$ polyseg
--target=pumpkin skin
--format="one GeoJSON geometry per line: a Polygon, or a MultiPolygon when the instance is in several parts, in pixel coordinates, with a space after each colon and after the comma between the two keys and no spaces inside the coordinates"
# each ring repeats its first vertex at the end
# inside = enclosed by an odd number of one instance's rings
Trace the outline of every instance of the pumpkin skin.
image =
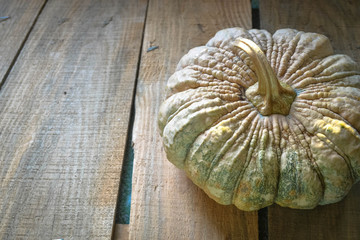
{"type": "MultiPolygon", "coordinates": [[[[184,170],[189,178],[219,204],[235,204],[239,209],[248,211],[255,210],[277,203],[281,206],[300,209],[310,209],[316,206],[337,202],[344,198],[350,189],[360,179],[360,67],[346,55],[334,54],[329,40],[324,35],[303,32],[292,29],[280,29],[272,35],[264,30],[231,28],[219,31],[206,45],[194,48],[180,60],[175,73],[169,79],[167,85],[168,94],[159,111],[158,123],[166,155],[169,161],[179,168],[184,170]],[[260,76],[264,71],[256,65],[248,52],[239,47],[239,39],[249,39],[261,49],[280,84],[291,88],[294,94],[291,100],[287,100],[289,110],[263,112],[250,95],[250,88],[257,85],[260,90],[260,76]]],[[[281,91],[273,97],[274,104],[285,98],[281,91]]],[[[261,92],[259,99],[266,99],[265,95],[261,92]]]]}

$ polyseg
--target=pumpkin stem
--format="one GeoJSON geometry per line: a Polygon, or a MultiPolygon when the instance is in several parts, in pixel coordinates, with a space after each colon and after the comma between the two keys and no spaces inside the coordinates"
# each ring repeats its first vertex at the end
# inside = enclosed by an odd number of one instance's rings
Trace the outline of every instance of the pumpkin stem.
{"type": "Polygon", "coordinates": [[[277,114],[288,115],[292,103],[296,96],[296,92],[287,84],[279,81],[275,74],[262,50],[251,40],[243,38],[238,38],[236,41],[235,46],[240,48],[248,54],[254,65],[254,70],[258,80],[258,82],[251,86],[246,90],[245,95],[253,104],[261,114],[267,116],[273,114],[277,114]]]}

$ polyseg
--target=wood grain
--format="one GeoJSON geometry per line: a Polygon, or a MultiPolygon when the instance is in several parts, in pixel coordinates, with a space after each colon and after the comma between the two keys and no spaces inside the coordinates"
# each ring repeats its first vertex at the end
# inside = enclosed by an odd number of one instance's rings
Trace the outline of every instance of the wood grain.
{"type": "Polygon", "coordinates": [[[22,45],[31,29],[31,28],[35,21],[42,8],[46,2],[45,0],[36,0],[32,1],[24,0],[14,0],[10,1],[6,0],[0,0],[0,17],[9,17],[7,20],[0,22],[0,90],[4,80],[10,69],[14,61],[20,50],[22,45]]]}
{"type": "Polygon", "coordinates": [[[143,0],[133,1],[120,0],[108,1],[86,0],[52,0],[47,3],[17,60],[0,93],[0,235],[0,239],[110,239],[113,225],[116,201],[133,94],[147,2],[143,0]]]}
{"type": "MultiPolygon", "coordinates": [[[[360,63],[360,9],[358,0],[349,0],[345,1],[327,0],[314,1],[310,0],[295,1],[277,0],[271,0],[267,1],[260,1],[260,27],[273,32],[277,29],[284,28],[293,28],[310,32],[318,32],[328,36],[336,53],[343,53],[349,55],[355,60],[360,63]]],[[[360,184],[356,184],[352,189],[348,196],[341,202],[331,205],[321,206],[309,211],[294,210],[273,206],[268,208],[268,221],[269,239],[324,239],[328,240],[333,239],[360,239],[360,184]]]]}
{"type": "Polygon", "coordinates": [[[134,148],[134,165],[132,199],[130,222],[130,239],[258,239],[257,212],[243,212],[232,206],[221,206],[209,198],[186,177],[184,172],[175,168],[172,164],[167,161],[163,152],[161,140],[157,128],[157,115],[159,106],[164,96],[164,91],[167,79],[173,73],[180,58],[192,48],[196,46],[203,45],[220,29],[237,26],[251,28],[251,14],[250,1],[226,1],[216,0],[206,1],[176,0],[151,0],[149,6],[147,17],[136,97],[136,110],[133,134],[134,148]],[[147,52],[150,46],[159,46],[155,50],[147,52]]]}
{"type": "Polygon", "coordinates": [[[271,32],[281,28],[293,28],[308,32],[317,32],[325,35],[329,38],[336,53],[342,53],[351,56],[355,61],[360,62],[360,36],[359,32],[360,26],[360,0],[346,0],[342,1],[334,0],[319,0],[315,1],[309,0],[297,0],[293,1],[279,0],[270,0],[268,1],[260,1],[260,27],[271,32]]]}

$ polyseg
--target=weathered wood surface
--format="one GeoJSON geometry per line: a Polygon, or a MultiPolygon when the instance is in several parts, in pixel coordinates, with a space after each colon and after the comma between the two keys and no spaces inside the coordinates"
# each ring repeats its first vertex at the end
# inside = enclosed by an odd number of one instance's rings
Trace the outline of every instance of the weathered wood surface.
{"type": "Polygon", "coordinates": [[[346,0],[342,1],[334,0],[295,0],[291,1],[281,0],[266,0],[260,1],[260,27],[274,33],[275,29],[286,28],[293,28],[308,32],[317,32],[326,35],[330,40],[336,53],[342,53],[351,56],[355,61],[360,62],[360,0],[346,0]]]}
{"type": "Polygon", "coordinates": [[[182,56],[195,46],[204,45],[219,29],[236,26],[251,28],[251,14],[250,1],[231,1],[213,0],[204,2],[187,0],[151,0],[148,10],[136,97],[136,110],[133,134],[134,150],[134,167],[132,201],[129,232],[130,239],[258,239],[257,212],[243,212],[232,206],[223,206],[216,203],[208,197],[187,178],[184,172],[180,171],[167,161],[163,152],[162,145],[157,126],[157,117],[159,105],[163,99],[166,82],[175,69],[178,62],[182,56]],[[158,49],[148,52],[147,49],[151,46],[158,46],[158,49]]]}
{"type": "Polygon", "coordinates": [[[10,17],[2,22],[0,19],[0,89],[3,82],[18,54],[25,40],[42,8],[46,1],[44,0],[36,0],[32,1],[24,0],[0,0],[0,17],[10,17]]]}
{"type": "MultiPolygon", "coordinates": [[[[360,63],[360,3],[358,0],[340,1],[333,0],[329,1],[325,0],[316,1],[310,0],[293,1],[279,0],[269,0],[265,1],[260,1],[260,23],[261,27],[272,32],[280,28],[293,28],[309,32],[318,32],[328,36],[336,53],[342,53],[347,54],[360,63]]],[[[360,184],[356,184],[349,194],[343,201],[336,204],[321,206],[309,211],[294,210],[273,206],[268,208],[268,221],[269,239],[324,239],[328,240],[333,239],[360,239],[360,184]]]]}
{"type": "MultiPolygon", "coordinates": [[[[48,1],[13,67],[0,92],[0,239],[110,239],[112,230],[123,156],[127,132],[147,2],[143,0],[120,0],[108,1],[86,0],[54,0],[48,1]]],[[[23,7],[38,7],[24,1],[23,7]]],[[[16,14],[12,14],[12,21],[16,20],[16,14]]]]}
{"type": "MultiPolygon", "coordinates": [[[[120,0],[116,1],[76,0],[0,0],[0,16],[11,16],[0,25],[0,239],[111,239],[116,200],[137,70],[139,70],[136,100],[136,119],[133,136],[135,153],[131,218],[130,225],[122,225],[113,232],[115,238],[126,239],[258,239],[258,221],[256,212],[242,212],[231,206],[221,206],[210,199],[187,179],[184,173],[169,163],[164,156],[156,123],[159,104],[163,100],[166,81],[173,72],[179,59],[191,48],[202,45],[220,29],[237,26],[251,28],[250,1],[223,0],[196,1],[186,0],[120,0]],[[141,42],[148,3],[148,12],[143,42],[141,42]],[[147,52],[149,46],[159,46],[155,50],[147,52]],[[141,47],[141,66],[137,69],[141,47]]],[[[272,32],[276,29],[286,27],[319,32],[329,36],[337,53],[346,53],[360,63],[360,9],[358,0],[336,1],[306,1],[260,0],[260,26],[272,32]]],[[[360,239],[360,185],[356,184],[345,201],[307,211],[294,210],[273,206],[268,208],[269,239],[360,239]]]]}

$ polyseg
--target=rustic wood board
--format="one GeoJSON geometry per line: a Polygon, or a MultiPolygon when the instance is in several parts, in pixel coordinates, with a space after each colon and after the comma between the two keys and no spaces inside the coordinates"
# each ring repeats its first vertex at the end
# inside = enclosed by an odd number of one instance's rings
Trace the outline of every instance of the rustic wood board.
{"type": "Polygon", "coordinates": [[[147,2],[143,0],[134,1],[120,0],[108,1],[86,0],[52,0],[47,3],[40,16],[0,92],[0,239],[110,239],[112,231],[122,163],[134,90],[147,2]]]}
{"type": "Polygon", "coordinates": [[[237,26],[251,28],[251,12],[250,1],[231,1],[213,0],[204,2],[187,0],[151,0],[148,9],[139,76],[137,86],[135,119],[133,131],[134,153],[134,165],[132,199],[129,232],[129,239],[258,239],[257,212],[243,212],[232,206],[223,206],[216,203],[205,195],[202,191],[189,181],[184,173],[167,161],[163,152],[162,145],[157,126],[157,117],[159,105],[163,99],[166,82],[169,76],[173,73],[180,58],[192,48],[196,46],[203,45],[220,29],[237,26]],[[159,46],[155,50],[147,52],[149,46],[159,46]]]}
{"type": "Polygon", "coordinates": [[[8,19],[0,22],[0,88],[19,52],[29,33],[31,28],[42,9],[46,1],[44,0],[36,0],[32,1],[24,0],[14,0],[10,1],[6,0],[0,0],[0,17],[9,17],[8,19]]]}
{"type": "MultiPolygon", "coordinates": [[[[260,1],[260,23],[261,27],[272,32],[280,28],[293,28],[310,32],[318,32],[328,36],[333,45],[335,53],[346,53],[359,63],[360,61],[360,9],[358,0],[342,1],[333,1],[322,0],[318,1],[306,0],[287,1],[269,0],[267,1],[260,1]]],[[[293,210],[276,206],[269,207],[268,212],[268,232],[270,240],[275,239],[360,239],[360,184],[356,184],[349,194],[343,201],[336,204],[317,207],[313,210],[293,210]]]]}
{"type": "Polygon", "coordinates": [[[330,40],[336,53],[342,53],[351,56],[355,61],[360,62],[360,2],[359,0],[348,0],[344,1],[332,0],[302,0],[289,1],[283,0],[269,0],[267,1],[260,1],[260,24],[261,28],[266,29],[271,32],[281,28],[293,28],[308,32],[317,32],[326,35],[330,40]]]}

